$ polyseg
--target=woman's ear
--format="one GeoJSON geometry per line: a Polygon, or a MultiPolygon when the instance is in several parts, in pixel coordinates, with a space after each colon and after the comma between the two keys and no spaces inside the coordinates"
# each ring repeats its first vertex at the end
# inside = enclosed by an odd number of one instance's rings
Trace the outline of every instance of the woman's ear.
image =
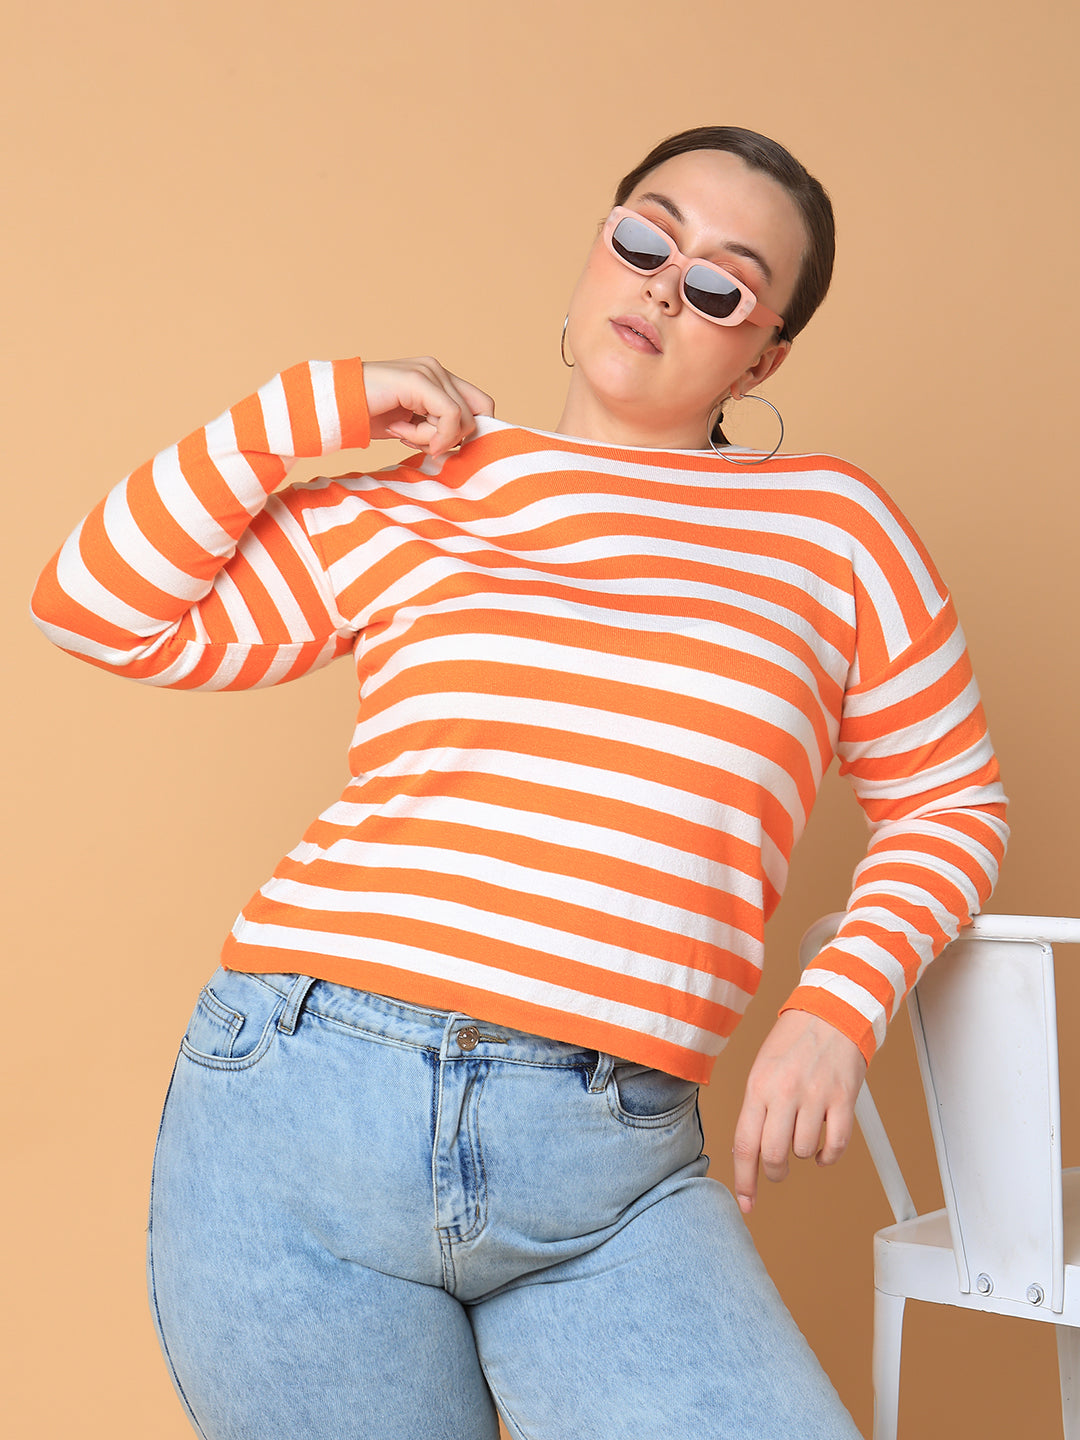
{"type": "Polygon", "coordinates": [[[779,340],[766,346],[758,360],[732,383],[731,392],[732,398],[740,398],[752,389],[761,384],[778,369],[785,359],[791,348],[791,341],[779,340]]]}

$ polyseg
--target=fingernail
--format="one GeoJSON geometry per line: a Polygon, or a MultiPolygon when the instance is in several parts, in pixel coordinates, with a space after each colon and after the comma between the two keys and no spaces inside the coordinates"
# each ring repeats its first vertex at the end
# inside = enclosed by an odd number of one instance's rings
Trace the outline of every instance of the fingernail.
{"type": "Polygon", "coordinates": [[[748,1214],[752,1211],[753,1203],[751,1197],[744,1195],[738,1195],[737,1199],[739,1207],[743,1214],[748,1214]]]}

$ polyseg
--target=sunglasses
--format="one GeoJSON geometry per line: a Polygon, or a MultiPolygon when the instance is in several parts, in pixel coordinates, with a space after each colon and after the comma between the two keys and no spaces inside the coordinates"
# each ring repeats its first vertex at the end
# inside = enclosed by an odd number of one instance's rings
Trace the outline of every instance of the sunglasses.
{"type": "Polygon", "coordinates": [[[683,301],[698,315],[719,325],[734,326],[745,321],[764,327],[783,327],[783,319],[760,303],[744,283],[718,265],[683,255],[668,234],[636,212],[620,206],[612,210],[603,228],[603,237],[608,247],[620,261],[639,274],[653,274],[673,263],[680,269],[680,288],[683,301]]]}

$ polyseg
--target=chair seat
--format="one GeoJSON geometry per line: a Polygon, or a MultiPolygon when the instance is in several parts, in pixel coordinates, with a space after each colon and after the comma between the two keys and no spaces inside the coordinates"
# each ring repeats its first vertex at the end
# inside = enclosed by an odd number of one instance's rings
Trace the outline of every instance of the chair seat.
{"type": "Polygon", "coordinates": [[[941,1209],[880,1230],[874,1240],[875,1286],[880,1292],[981,1311],[1080,1327],[1080,1166],[1062,1172],[1065,1274],[1062,1312],[1049,1309],[1049,1296],[1042,1306],[1003,1297],[961,1292],[946,1209],[941,1209]]]}

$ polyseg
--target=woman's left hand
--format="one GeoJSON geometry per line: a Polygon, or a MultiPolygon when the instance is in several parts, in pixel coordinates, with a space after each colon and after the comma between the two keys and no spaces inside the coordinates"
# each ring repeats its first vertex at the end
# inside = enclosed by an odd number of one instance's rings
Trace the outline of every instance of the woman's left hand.
{"type": "Polygon", "coordinates": [[[782,1181],[788,1173],[790,1152],[803,1160],[815,1155],[818,1165],[832,1164],[842,1156],[853,1131],[855,1102],[868,1066],[859,1048],[833,1025],[808,1012],[792,1010],[782,1013],[761,1047],[750,1073],[736,1130],[733,1153],[736,1196],[741,1210],[748,1215],[756,1201],[759,1160],[769,1180],[782,1181]]]}

